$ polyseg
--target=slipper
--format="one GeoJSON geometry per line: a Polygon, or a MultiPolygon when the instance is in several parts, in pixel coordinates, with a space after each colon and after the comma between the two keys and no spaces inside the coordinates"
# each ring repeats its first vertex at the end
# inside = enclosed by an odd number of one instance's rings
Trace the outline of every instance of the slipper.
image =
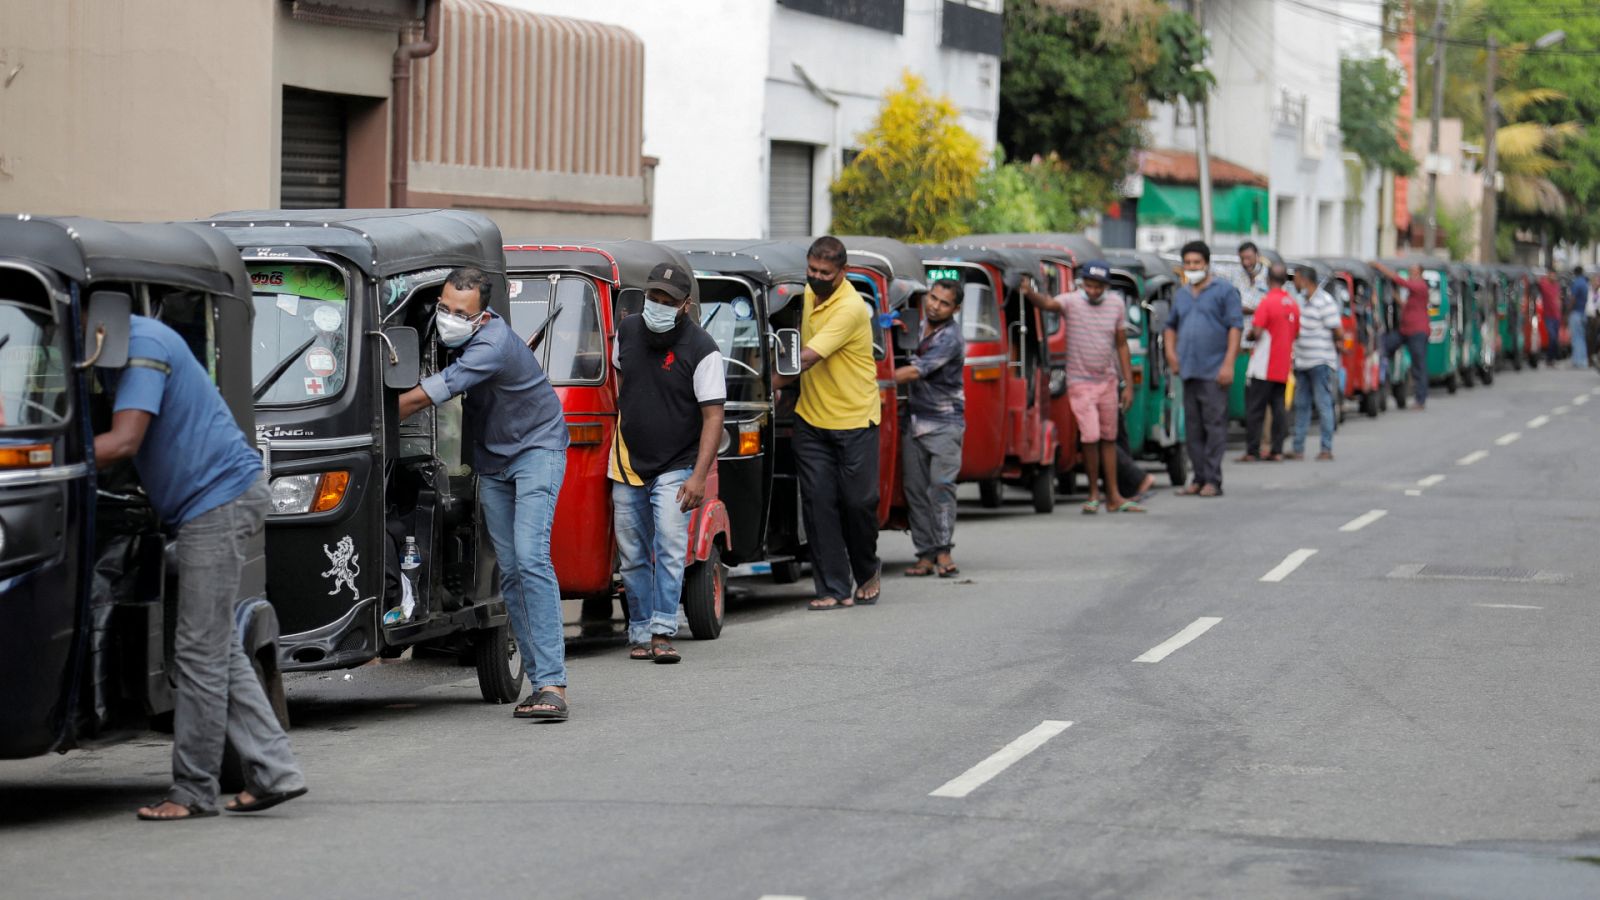
{"type": "Polygon", "coordinates": [[[881,563],[874,574],[866,582],[858,587],[854,595],[854,604],[860,606],[871,606],[877,603],[881,594],[881,580],[882,568],[881,563]],[[869,597],[863,593],[869,586],[874,590],[873,594],[869,597]]]}
{"type": "Polygon", "coordinates": [[[1235,459],[1235,462],[1240,463],[1247,463],[1260,462],[1262,458],[1254,454],[1247,453],[1235,459]]]}
{"type": "Polygon", "coordinates": [[[903,571],[903,575],[907,577],[924,577],[936,575],[938,566],[934,565],[926,565],[926,561],[920,561],[915,566],[909,567],[903,571]]]}
{"type": "MultiPolygon", "coordinates": [[[[174,816],[148,815],[141,811],[136,811],[136,817],[142,821],[180,821],[189,819],[214,817],[219,815],[218,809],[203,807],[198,804],[190,804],[182,808],[187,809],[187,814],[174,816]]],[[[152,809],[158,808],[166,802],[175,802],[166,797],[151,805],[152,809]]]]}
{"type": "Polygon", "coordinates": [[[1134,501],[1127,500],[1110,511],[1112,512],[1121,513],[1146,513],[1145,509],[1134,501]]]}
{"type": "Polygon", "coordinates": [[[566,721],[569,716],[568,706],[560,694],[552,690],[544,689],[517,706],[514,710],[514,717],[546,722],[557,722],[566,721]],[[542,710],[534,709],[535,706],[551,706],[551,710],[542,710]]]}
{"type": "Polygon", "coordinates": [[[949,578],[959,576],[960,570],[956,564],[953,563],[948,566],[940,567],[937,574],[941,578],[949,578]]]}
{"type": "Polygon", "coordinates": [[[653,644],[650,648],[653,661],[658,664],[675,664],[681,661],[681,656],[670,643],[663,642],[659,644],[653,644]]]}
{"type": "Polygon", "coordinates": [[[1082,505],[1081,510],[1082,514],[1087,515],[1094,515],[1098,513],[1100,508],[1100,500],[1086,502],[1082,505]]]}
{"type": "Polygon", "coordinates": [[[303,787],[287,791],[277,792],[269,792],[256,795],[254,800],[248,803],[239,803],[237,797],[224,806],[227,812],[234,813],[245,813],[262,811],[299,797],[307,793],[307,788],[303,787]]]}
{"type": "Polygon", "coordinates": [[[1221,488],[1213,485],[1206,485],[1196,496],[1207,498],[1218,497],[1223,495],[1221,488]]]}
{"type": "Polygon", "coordinates": [[[809,602],[807,608],[811,611],[828,611],[851,608],[854,604],[853,603],[847,604],[836,598],[828,597],[830,598],[819,598],[809,602]]]}
{"type": "Polygon", "coordinates": [[[1193,497],[1199,495],[1203,487],[1194,483],[1174,491],[1175,495],[1181,497],[1193,497]]]}

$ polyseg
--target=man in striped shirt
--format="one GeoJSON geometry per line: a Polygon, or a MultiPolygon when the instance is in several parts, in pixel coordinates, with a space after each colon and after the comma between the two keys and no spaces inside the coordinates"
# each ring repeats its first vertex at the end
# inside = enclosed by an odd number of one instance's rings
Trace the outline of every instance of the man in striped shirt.
{"type": "Polygon", "coordinates": [[[1316,459],[1331,462],[1335,419],[1335,392],[1337,383],[1338,349],[1343,340],[1339,305],[1332,296],[1317,284],[1314,271],[1304,266],[1295,268],[1294,286],[1301,306],[1299,334],[1294,347],[1295,385],[1293,447],[1286,459],[1303,459],[1313,402],[1316,406],[1321,428],[1321,450],[1316,459]]]}

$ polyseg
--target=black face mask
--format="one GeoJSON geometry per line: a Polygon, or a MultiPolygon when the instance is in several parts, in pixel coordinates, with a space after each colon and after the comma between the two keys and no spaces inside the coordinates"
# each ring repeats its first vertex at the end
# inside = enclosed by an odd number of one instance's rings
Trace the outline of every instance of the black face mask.
{"type": "Polygon", "coordinates": [[[834,291],[836,287],[834,281],[808,277],[807,282],[818,300],[826,300],[834,291]]]}

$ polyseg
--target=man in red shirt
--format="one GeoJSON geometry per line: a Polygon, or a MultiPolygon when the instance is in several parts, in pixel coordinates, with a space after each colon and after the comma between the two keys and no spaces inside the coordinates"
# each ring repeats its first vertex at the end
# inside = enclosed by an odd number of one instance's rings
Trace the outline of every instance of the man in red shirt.
{"type": "Polygon", "coordinates": [[[1560,341],[1560,333],[1562,310],[1561,286],[1551,271],[1546,270],[1537,283],[1541,298],[1541,316],[1544,320],[1546,361],[1553,366],[1558,362],[1561,354],[1560,341]]]}
{"type": "Polygon", "coordinates": [[[1415,410],[1422,411],[1425,407],[1428,389],[1428,370],[1426,356],[1430,330],[1429,304],[1429,286],[1419,267],[1412,267],[1407,276],[1401,276],[1394,269],[1374,261],[1373,268],[1390,281],[1401,294],[1403,301],[1399,333],[1387,332],[1384,337],[1384,357],[1391,360],[1400,346],[1404,345],[1410,357],[1416,401],[1415,410]]]}
{"type": "Polygon", "coordinates": [[[1246,391],[1247,417],[1246,451],[1238,462],[1280,461],[1288,424],[1285,408],[1286,385],[1292,365],[1293,347],[1299,331],[1299,306],[1285,288],[1289,273],[1283,264],[1273,264],[1267,272],[1268,290],[1255,308],[1248,340],[1256,342],[1250,361],[1249,378],[1246,391]],[[1271,412],[1271,440],[1268,454],[1260,453],[1264,419],[1269,408],[1271,412]]]}

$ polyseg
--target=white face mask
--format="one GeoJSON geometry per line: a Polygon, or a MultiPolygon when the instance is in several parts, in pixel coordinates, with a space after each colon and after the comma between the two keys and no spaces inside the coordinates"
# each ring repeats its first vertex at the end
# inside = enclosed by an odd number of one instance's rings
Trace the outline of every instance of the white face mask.
{"type": "Polygon", "coordinates": [[[435,323],[439,341],[447,347],[455,348],[460,346],[470,339],[476,329],[476,321],[464,321],[452,314],[441,312],[436,312],[435,323]]]}
{"type": "Polygon", "coordinates": [[[1187,282],[1191,285],[1196,285],[1205,279],[1207,273],[1207,269],[1195,270],[1191,270],[1185,269],[1184,276],[1187,282]]]}
{"type": "Polygon", "coordinates": [[[657,333],[664,333],[672,329],[678,316],[678,308],[647,299],[644,304],[642,312],[647,328],[651,331],[657,333]]]}

